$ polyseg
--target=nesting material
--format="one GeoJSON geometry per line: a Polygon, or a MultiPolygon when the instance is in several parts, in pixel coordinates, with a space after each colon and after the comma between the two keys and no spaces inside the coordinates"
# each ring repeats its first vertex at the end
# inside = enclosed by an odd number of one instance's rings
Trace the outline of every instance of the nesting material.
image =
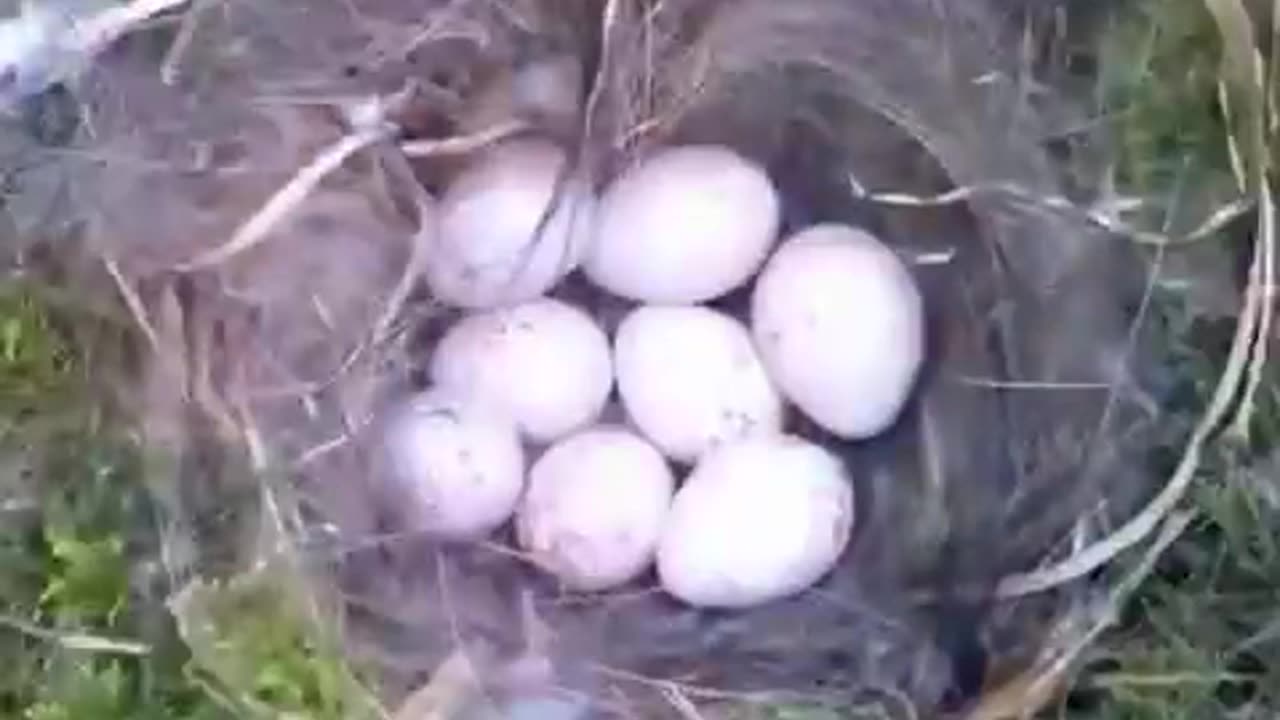
{"type": "Polygon", "coordinates": [[[1141,283],[1128,247],[1070,208],[1061,187],[1091,203],[1081,179],[1106,175],[1047,154],[1044,139],[1089,124],[1026,63],[1037,3],[916,0],[673,0],[654,2],[428,0],[200,2],[132,28],[68,87],[83,117],[56,153],[34,141],[16,164],[43,170],[6,176],[6,209],[60,203],[56,224],[25,220],[54,281],[114,308],[125,297],[144,366],[117,372],[110,389],[177,470],[155,479],[172,522],[169,578],[214,576],[284,547],[305,555],[309,590],[339,612],[344,646],[394,704],[447,658],[480,646],[545,667],[544,687],[570,687],[598,712],[668,717],[670,678],[723,694],[823,689],[823,697],[847,708],[865,687],[915,706],[922,717],[980,690],[985,659],[1037,656],[1049,617],[1067,616],[1084,592],[1042,592],[1015,602],[990,602],[1004,578],[1066,558],[1079,534],[1119,524],[1144,490],[1141,455],[1155,416],[1138,367],[1143,336],[1132,327],[1141,283]],[[602,523],[571,527],[590,542],[560,545],[507,520],[551,476],[582,491],[602,523]],[[481,360],[440,340],[528,306],[556,307],[574,305],[542,340],[507,338],[481,360]],[[651,418],[622,358],[631,313],[703,328],[660,338],[644,363],[671,427],[651,418]],[[664,494],[666,470],[678,491],[652,567],[640,532],[619,558],[601,562],[594,540],[664,494]],[[600,335],[613,339],[626,429],[590,451],[556,451],[595,425],[606,382],[600,335]],[[452,390],[419,413],[403,404],[434,384],[452,390]],[[236,473],[208,458],[240,453],[261,473],[236,473]],[[234,514],[222,491],[271,503],[234,514]],[[232,513],[240,520],[230,538],[208,537],[232,513]]]}

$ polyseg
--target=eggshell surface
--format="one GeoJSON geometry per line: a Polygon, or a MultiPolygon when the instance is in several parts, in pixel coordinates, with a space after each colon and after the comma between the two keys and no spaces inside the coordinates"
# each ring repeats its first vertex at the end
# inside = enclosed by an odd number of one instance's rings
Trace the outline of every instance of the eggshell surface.
{"type": "Polygon", "coordinates": [[[383,448],[390,478],[404,499],[399,507],[412,527],[444,538],[459,540],[479,538],[503,523],[513,514],[524,486],[524,453],[515,426],[501,415],[439,387],[412,396],[390,415],[383,436],[383,448]]]}
{"type": "Polygon", "coordinates": [[[822,448],[792,435],[754,438],[717,448],[702,460],[675,496],[657,551],[657,569],[664,590],[694,607],[744,608],[795,595],[814,584],[834,567],[850,538],[854,515],[854,492],[838,459],[822,448]]]}
{"type": "Polygon", "coordinates": [[[727,148],[705,144],[665,149],[617,178],[602,194],[596,240],[584,261],[583,272],[596,284],[621,297],[648,303],[680,304],[699,303],[722,295],[747,281],[764,260],[775,239],[780,217],[780,203],[776,190],[763,169],[727,148]]]}
{"type": "Polygon", "coordinates": [[[724,313],[701,306],[647,306],[636,309],[623,320],[615,334],[614,358],[620,397],[631,422],[672,460],[690,463],[715,446],[747,436],[780,432],[783,416],[783,401],[764,370],[745,326],[724,313]]]}
{"type": "Polygon", "coordinates": [[[847,439],[867,438],[885,430],[897,419],[908,399],[925,357],[924,303],[911,274],[893,252],[870,234],[848,226],[825,223],[802,231],[785,241],[761,271],[752,297],[751,328],[760,356],[774,383],[801,411],[830,432],[847,439]]]}
{"type": "Polygon", "coordinates": [[[505,411],[528,439],[543,444],[595,422],[604,407],[613,384],[612,356],[608,338],[584,311],[555,299],[544,298],[517,305],[474,314],[460,320],[442,337],[433,354],[430,373],[434,383],[476,396],[488,405],[505,411]]]}
{"type": "Polygon", "coordinates": [[[523,302],[541,296],[578,266],[593,236],[596,199],[584,180],[577,176],[566,179],[553,210],[549,213],[566,160],[565,153],[552,143],[524,139],[498,146],[466,169],[450,184],[440,202],[437,239],[425,260],[425,279],[434,296],[443,302],[465,308],[487,308],[523,302]]]}
{"type": "Polygon", "coordinates": [[[598,426],[566,438],[548,449],[530,470],[529,485],[517,517],[517,535],[522,546],[569,587],[584,591],[602,590],[624,584],[643,572],[651,562],[674,491],[674,478],[660,454],[646,441],[623,428],[598,426]]]}

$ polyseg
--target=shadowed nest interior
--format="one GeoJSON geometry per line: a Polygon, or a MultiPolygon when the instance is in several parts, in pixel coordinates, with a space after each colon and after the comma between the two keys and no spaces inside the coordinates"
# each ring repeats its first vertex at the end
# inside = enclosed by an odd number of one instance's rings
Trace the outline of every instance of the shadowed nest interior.
{"type": "MultiPolygon", "coordinates": [[[[151,481],[167,509],[168,568],[175,590],[193,578],[239,572],[266,561],[301,560],[315,596],[337,612],[350,656],[376,669],[389,702],[406,694],[461,646],[508,659],[528,650],[533,634],[557,685],[587,694],[605,714],[675,678],[685,687],[848,700],[876,693],[930,709],[961,702],[977,693],[991,660],[1035,657],[1050,622],[1090,595],[1081,585],[1024,593],[1001,581],[1071,555],[1072,543],[1102,536],[1147,494],[1141,460],[1157,402],[1143,390],[1142,275],[1134,248],[1084,213],[1099,189],[1052,142],[1079,117],[1067,94],[1040,82],[1025,40],[1037,34],[1037,17],[1015,4],[924,0],[366,0],[197,0],[185,11],[155,18],[101,55],[67,97],[46,93],[26,110],[42,133],[21,151],[41,160],[20,178],[15,216],[45,218],[19,230],[15,257],[34,268],[55,256],[66,283],[124,299],[140,329],[136,365],[111,388],[137,415],[145,441],[167,458],[151,481]],[[767,167],[783,193],[785,230],[834,219],[870,228],[910,260],[928,306],[930,358],[911,409],[890,433],[869,442],[841,443],[795,419],[795,428],[841,453],[857,485],[859,521],[854,540],[834,574],[800,597],[746,612],[693,611],[660,595],[650,576],[622,591],[589,596],[566,595],[507,548],[509,537],[472,547],[445,547],[403,531],[369,450],[386,402],[418,383],[433,337],[450,317],[416,283],[435,194],[468,156],[519,134],[552,138],[598,186],[657,147],[686,141],[727,144],[767,167]],[[574,112],[477,112],[477,99],[508,81],[512,67],[557,57],[578,68],[574,112]],[[57,227],[39,207],[60,202],[57,227]]],[[[588,304],[608,326],[619,304],[572,278],[560,291],[588,304]]],[[[742,316],[745,299],[735,294],[717,304],[742,316]]],[[[517,681],[495,672],[494,693],[517,681]]]]}

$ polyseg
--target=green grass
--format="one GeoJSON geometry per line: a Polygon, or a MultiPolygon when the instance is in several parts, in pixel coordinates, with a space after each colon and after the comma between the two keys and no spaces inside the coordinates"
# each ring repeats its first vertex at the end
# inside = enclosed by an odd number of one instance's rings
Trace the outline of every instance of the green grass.
{"type": "Polygon", "coordinates": [[[1219,42],[1216,28],[1201,0],[1131,0],[1114,4],[1121,9],[1111,16],[1099,42],[1098,108],[1113,139],[1108,152],[1118,190],[1147,200],[1150,206],[1141,219],[1152,228],[1184,229],[1205,216],[1207,212],[1233,196],[1229,157],[1224,139],[1227,127],[1217,107],[1219,42]]]}
{"type": "Polygon", "coordinates": [[[158,511],[143,484],[143,456],[132,439],[115,431],[105,408],[90,406],[84,352],[57,328],[84,318],[62,317],[31,288],[18,285],[0,295],[0,490],[0,669],[0,718],[20,720],[135,720],[299,717],[336,720],[372,716],[371,709],[333,647],[321,644],[278,580],[289,575],[279,572],[190,586],[182,596],[181,627],[166,602],[172,589],[161,560],[158,511]]]}
{"type": "MultiPolygon", "coordinates": [[[[1130,600],[1117,627],[1094,648],[1069,704],[1071,717],[1125,720],[1155,720],[1277,717],[1280,713],[1280,405],[1276,372],[1269,371],[1256,405],[1247,440],[1225,437],[1214,444],[1187,501],[1199,514],[1197,522],[1164,555],[1153,574],[1130,600]]],[[[1121,192],[1164,200],[1145,221],[1156,228],[1185,228],[1239,191],[1231,175],[1227,139],[1230,129],[1219,104],[1220,34],[1203,0],[1135,0],[1114,17],[1105,45],[1101,98],[1115,131],[1117,184],[1121,192]]],[[[1191,274],[1163,284],[1156,298],[1157,317],[1165,331],[1165,361],[1179,385],[1174,404],[1166,409],[1169,445],[1152,463],[1162,471],[1177,451],[1223,364],[1234,318],[1211,313],[1191,299],[1198,283],[1222,294],[1222,279],[1191,274]]],[[[1205,268],[1246,246],[1249,228],[1234,227],[1180,254],[1194,258],[1189,265],[1205,268]]]]}
{"type": "Polygon", "coordinates": [[[186,662],[174,635],[148,626],[156,616],[157,602],[134,584],[145,579],[135,572],[135,561],[155,550],[144,530],[153,525],[134,452],[121,438],[108,437],[90,408],[74,407],[86,397],[83,367],[71,342],[55,329],[54,315],[30,288],[9,285],[0,297],[0,439],[5,467],[0,492],[0,667],[0,717],[40,719],[172,717],[198,705],[200,697],[178,674],[164,676],[156,670],[186,662]]]}
{"type": "Polygon", "coordinates": [[[1142,719],[1270,717],[1280,711],[1280,508],[1254,485],[1259,468],[1237,465],[1212,469],[1193,499],[1205,517],[1165,555],[1157,573],[1131,602],[1122,625],[1094,650],[1094,661],[1079,683],[1078,699],[1088,702],[1079,717],[1142,719]]]}

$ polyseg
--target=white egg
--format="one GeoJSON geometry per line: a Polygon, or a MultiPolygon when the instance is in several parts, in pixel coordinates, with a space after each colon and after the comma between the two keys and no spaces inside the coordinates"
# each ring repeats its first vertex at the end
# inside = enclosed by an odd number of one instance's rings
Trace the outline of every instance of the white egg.
{"type": "Polygon", "coordinates": [[[726,314],[701,306],[645,306],[635,310],[621,322],[615,337],[614,358],[620,398],[633,424],[669,457],[680,462],[692,462],[714,446],[746,436],[781,432],[784,405],[758,357],[746,327],[726,314]]]}
{"type": "Polygon", "coordinates": [[[437,388],[414,395],[393,413],[384,431],[383,446],[390,477],[405,501],[399,506],[414,528],[448,539],[473,539],[482,536],[511,518],[524,486],[524,453],[515,426],[501,414],[444,389],[437,388]]]}
{"type": "Polygon", "coordinates": [[[808,228],[785,241],[760,273],[752,300],[752,331],[761,359],[778,388],[809,417],[835,435],[852,439],[873,436],[888,428],[902,412],[923,362],[925,340],[923,300],[911,275],[892,251],[868,233],[845,225],[826,224],[808,228]]]}
{"type": "Polygon", "coordinates": [[[594,422],[601,414],[613,384],[612,358],[608,338],[584,311],[560,301],[544,298],[525,303],[467,316],[450,328],[436,346],[429,371],[433,382],[479,398],[483,402],[508,414],[526,437],[535,442],[549,442],[594,422]]]}
{"type": "Polygon", "coordinates": [[[585,180],[577,176],[565,178],[558,198],[557,191],[566,162],[565,153],[552,143],[528,140],[505,143],[488,152],[451,182],[440,202],[438,238],[425,261],[425,278],[430,289],[440,301],[465,308],[486,308],[526,301],[541,296],[579,265],[593,235],[596,199],[585,180]],[[554,210],[547,216],[555,198],[554,210]]]}
{"type": "Polygon", "coordinates": [[[674,491],[675,480],[659,452],[641,438],[621,428],[598,426],[570,437],[552,446],[534,465],[530,473],[528,489],[519,509],[516,524],[520,544],[567,586],[584,591],[600,590],[624,584],[643,572],[651,562],[674,491]]]}
{"type": "Polygon", "coordinates": [[[854,520],[854,494],[840,460],[818,446],[794,436],[757,437],[719,448],[705,456],[674,498],[657,552],[658,572],[663,589],[686,603],[704,607],[737,608],[756,605],[794,595],[816,583],[833,568],[849,541],[854,520]]]}
{"type": "Polygon", "coordinates": [[[617,178],[601,197],[597,239],[584,261],[583,270],[594,283],[617,295],[642,302],[676,304],[697,303],[721,296],[747,281],[765,259],[775,239],[780,217],[780,200],[765,170],[725,147],[699,145],[664,150],[617,178]]]}

